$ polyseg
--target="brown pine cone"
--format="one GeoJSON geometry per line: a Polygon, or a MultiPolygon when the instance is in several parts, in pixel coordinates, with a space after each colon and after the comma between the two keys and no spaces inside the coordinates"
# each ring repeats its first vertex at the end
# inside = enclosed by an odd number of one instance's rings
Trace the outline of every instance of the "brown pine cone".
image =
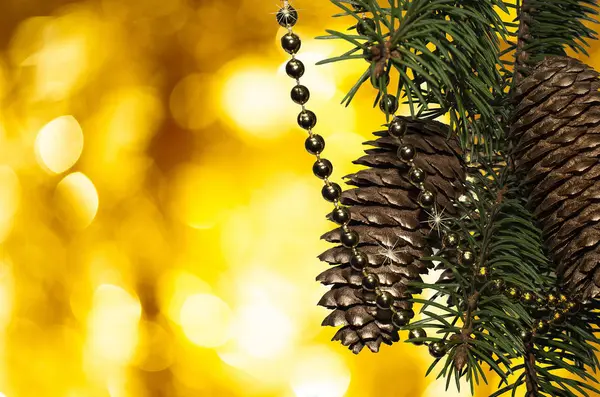
{"type": "MultiPolygon", "coordinates": [[[[360,235],[359,251],[367,255],[369,264],[368,271],[378,277],[381,290],[390,293],[395,299],[393,305],[396,311],[411,311],[413,305],[406,300],[411,296],[408,286],[409,281],[420,281],[420,275],[428,271],[427,265],[420,261],[421,257],[431,255],[435,243],[431,241],[430,234],[436,234],[427,223],[428,214],[417,202],[419,189],[408,180],[410,166],[398,157],[399,139],[391,136],[386,131],[374,133],[380,138],[364,143],[375,147],[367,150],[367,154],[354,163],[370,167],[346,177],[348,184],[356,187],[343,193],[341,203],[350,207],[351,221],[348,226],[360,235]]],[[[378,310],[375,304],[375,293],[366,291],[360,286],[364,275],[350,266],[352,249],[339,245],[328,250],[318,257],[322,260],[334,266],[318,276],[316,280],[333,287],[323,297],[318,304],[334,310],[323,320],[323,325],[341,327],[334,337],[357,354],[366,346],[373,352],[378,352],[381,343],[391,344],[399,340],[398,330],[390,320],[391,311],[378,310]]],[[[445,214],[455,214],[453,203],[462,193],[465,170],[460,147],[456,138],[447,139],[449,127],[438,122],[415,120],[401,117],[402,121],[407,124],[407,131],[403,139],[403,145],[410,144],[416,149],[415,165],[426,172],[425,188],[436,194],[437,208],[445,210],[445,214]]],[[[341,227],[323,235],[328,242],[340,243],[341,227]]]]}
{"type": "Polygon", "coordinates": [[[600,292],[600,94],[600,81],[598,73],[578,60],[567,57],[549,57],[537,65],[529,76],[520,83],[515,91],[516,107],[510,134],[514,147],[513,160],[517,172],[521,175],[525,192],[529,195],[531,209],[539,220],[547,247],[556,263],[557,271],[568,291],[586,298],[597,297],[600,292]]]}

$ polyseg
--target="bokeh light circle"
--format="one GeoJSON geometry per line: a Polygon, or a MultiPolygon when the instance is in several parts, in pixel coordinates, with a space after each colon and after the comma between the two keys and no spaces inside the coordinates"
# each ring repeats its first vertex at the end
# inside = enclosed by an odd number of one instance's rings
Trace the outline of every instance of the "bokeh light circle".
{"type": "Polygon", "coordinates": [[[93,305],[88,322],[90,333],[89,343],[94,355],[116,363],[125,363],[129,361],[135,352],[138,340],[138,323],[141,317],[141,305],[139,299],[128,292],[120,286],[108,284],[103,284],[96,289],[94,294],[93,305]]]}
{"type": "Polygon", "coordinates": [[[83,229],[90,225],[97,213],[99,205],[99,197],[93,182],[84,174],[80,172],[76,172],[68,175],[59,182],[55,190],[55,204],[59,217],[68,225],[77,229],[83,229]]]}
{"type": "Polygon", "coordinates": [[[273,358],[283,355],[291,346],[295,330],[293,321],[288,314],[280,308],[266,301],[259,300],[244,305],[240,307],[237,313],[236,329],[245,330],[236,336],[237,342],[243,352],[250,356],[260,358],[273,358]]]}
{"type": "Polygon", "coordinates": [[[343,397],[349,386],[351,377],[349,368],[341,357],[330,348],[323,346],[317,346],[305,349],[295,363],[290,382],[296,397],[343,397]]]}
{"type": "Polygon", "coordinates": [[[291,100],[284,100],[289,96],[290,84],[288,76],[275,75],[273,68],[258,60],[248,59],[242,59],[225,66],[221,72],[223,84],[221,91],[221,102],[222,112],[226,120],[231,122],[241,136],[247,138],[272,139],[277,138],[288,132],[293,125],[289,123],[290,117],[294,115],[298,110],[291,100]]]}
{"type": "Polygon", "coordinates": [[[199,130],[208,126],[216,120],[216,113],[213,108],[213,104],[212,80],[210,76],[205,74],[190,74],[179,81],[173,90],[170,96],[170,110],[173,117],[178,124],[183,128],[191,130],[199,130]]]}
{"type": "Polygon", "coordinates": [[[180,324],[187,338],[193,343],[199,346],[211,348],[219,347],[227,342],[230,337],[231,331],[231,311],[228,305],[217,296],[210,294],[196,294],[188,297],[182,305],[180,313],[180,324]]]}
{"type": "Polygon", "coordinates": [[[61,173],[72,167],[78,160],[82,152],[84,144],[84,138],[82,130],[76,119],[72,116],[61,116],[51,121],[41,128],[35,140],[35,148],[37,160],[39,165],[46,170],[52,173],[61,173]]]}

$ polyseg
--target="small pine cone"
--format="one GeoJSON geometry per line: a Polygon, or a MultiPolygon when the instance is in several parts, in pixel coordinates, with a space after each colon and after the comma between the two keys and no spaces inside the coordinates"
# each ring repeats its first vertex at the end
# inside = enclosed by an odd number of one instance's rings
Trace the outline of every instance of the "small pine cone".
{"type": "Polygon", "coordinates": [[[511,133],[515,150],[513,156],[515,168],[522,178],[524,188],[529,197],[531,209],[537,217],[544,234],[545,242],[557,266],[557,274],[562,277],[565,287],[573,294],[589,298],[600,296],[600,91],[600,81],[598,73],[588,66],[575,59],[567,57],[548,57],[534,68],[532,74],[521,82],[515,91],[516,106],[511,133]]]}
{"type": "MultiPolygon", "coordinates": [[[[365,150],[366,154],[354,163],[369,167],[346,177],[348,184],[356,187],[343,193],[341,203],[350,207],[351,219],[348,227],[359,234],[360,242],[357,248],[368,257],[368,272],[378,277],[381,291],[389,292],[394,298],[393,308],[397,311],[410,311],[413,305],[407,301],[413,291],[407,285],[412,281],[420,281],[420,275],[428,271],[428,266],[419,259],[432,254],[431,236],[435,237],[427,221],[427,214],[418,203],[419,189],[409,181],[409,165],[401,160],[397,154],[402,142],[385,131],[374,133],[378,138],[365,144],[375,147],[365,150]]],[[[317,277],[318,282],[332,286],[318,304],[334,310],[323,320],[323,325],[341,327],[332,340],[338,340],[357,354],[366,346],[373,352],[378,352],[381,343],[390,344],[399,340],[398,330],[390,321],[391,311],[378,310],[375,304],[376,293],[365,291],[361,286],[363,274],[349,265],[353,249],[338,245],[319,255],[320,259],[334,266],[317,277]]],[[[401,145],[411,144],[416,150],[414,164],[426,172],[425,188],[435,193],[438,208],[444,208],[446,214],[454,214],[456,210],[452,203],[463,193],[465,173],[461,150],[456,138],[447,138],[449,127],[437,122],[400,118],[408,127],[401,145]]],[[[337,228],[321,237],[330,242],[339,244],[342,230],[337,228]]]]}

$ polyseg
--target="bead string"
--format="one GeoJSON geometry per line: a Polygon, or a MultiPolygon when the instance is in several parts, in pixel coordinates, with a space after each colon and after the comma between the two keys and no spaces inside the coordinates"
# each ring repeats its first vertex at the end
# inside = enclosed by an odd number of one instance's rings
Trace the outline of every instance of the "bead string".
{"type": "Polygon", "coordinates": [[[297,12],[288,1],[283,1],[283,5],[277,14],[277,22],[289,31],[281,39],[282,48],[291,55],[291,59],[286,65],[286,74],[295,80],[297,85],[292,89],[291,96],[293,101],[303,107],[297,119],[299,126],[306,130],[309,135],[305,142],[305,148],[310,154],[315,155],[317,160],[313,166],[313,173],[325,182],[322,191],[323,198],[334,204],[334,209],[331,215],[332,220],[341,226],[342,231],[340,239],[343,246],[352,250],[350,262],[351,267],[363,275],[362,288],[366,291],[375,293],[375,303],[383,315],[391,315],[391,321],[398,328],[407,325],[414,315],[413,311],[400,311],[393,307],[395,297],[380,288],[379,278],[374,274],[368,271],[369,264],[367,255],[358,248],[359,236],[357,232],[350,229],[348,225],[351,220],[351,214],[348,208],[340,204],[342,189],[338,184],[329,180],[333,170],[333,166],[329,160],[321,157],[325,144],[323,137],[313,132],[318,119],[312,111],[306,109],[305,105],[308,101],[310,96],[309,90],[299,82],[304,73],[305,68],[302,62],[295,57],[301,46],[300,38],[293,31],[292,27],[296,24],[298,17],[297,12]]]}
{"type": "MultiPolygon", "coordinates": [[[[544,296],[536,296],[533,292],[527,291],[523,291],[516,286],[506,286],[502,279],[492,279],[489,285],[492,291],[502,293],[510,299],[514,301],[519,301],[531,309],[533,305],[534,317],[547,310],[552,311],[547,319],[541,318],[536,319],[533,327],[529,330],[522,331],[520,336],[525,343],[529,343],[534,335],[542,335],[549,331],[551,326],[557,326],[564,323],[567,315],[573,315],[579,312],[581,305],[578,301],[569,301],[566,295],[550,293],[544,296]]],[[[452,233],[445,236],[443,247],[457,250],[457,255],[458,263],[464,266],[474,266],[476,256],[471,250],[459,248],[460,238],[456,233],[452,233]]],[[[486,266],[474,267],[474,272],[475,280],[481,283],[486,282],[491,275],[491,269],[486,266]]]]}

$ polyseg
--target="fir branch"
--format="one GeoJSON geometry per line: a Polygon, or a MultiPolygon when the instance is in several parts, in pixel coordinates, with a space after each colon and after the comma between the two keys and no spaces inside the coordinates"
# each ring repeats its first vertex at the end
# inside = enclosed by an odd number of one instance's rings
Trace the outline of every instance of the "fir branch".
{"type": "MultiPolygon", "coordinates": [[[[420,288],[436,290],[436,298],[447,297],[457,303],[456,311],[433,301],[421,301],[425,307],[433,306],[444,311],[444,318],[434,316],[413,325],[436,331],[428,340],[447,342],[448,356],[439,376],[445,376],[449,385],[451,378],[465,377],[469,383],[477,382],[483,363],[501,376],[502,382],[494,397],[509,393],[514,394],[519,386],[526,384],[528,397],[539,396],[563,396],[574,397],[596,389],[588,383],[594,380],[586,368],[594,370],[599,367],[595,352],[598,317],[597,307],[588,305],[579,315],[570,314],[567,325],[554,325],[547,334],[534,334],[531,341],[519,338],[533,328],[534,319],[549,315],[546,307],[538,308],[520,301],[513,301],[492,291],[492,280],[484,283],[477,280],[472,268],[453,263],[442,250],[434,257],[423,260],[438,261],[453,277],[442,276],[443,282],[430,285],[420,284],[420,288]],[[510,374],[518,375],[510,385],[507,381],[510,374]],[[572,375],[577,375],[580,379],[572,379],[572,375]],[[453,326],[458,321],[460,328],[453,326]]],[[[465,247],[479,253],[476,267],[487,266],[492,269],[492,279],[506,285],[516,286],[537,296],[544,296],[555,289],[557,279],[551,263],[544,252],[541,231],[537,228],[532,214],[525,208],[518,182],[510,173],[501,156],[499,163],[491,164],[485,162],[474,165],[467,187],[475,208],[462,203],[456,203],[467,216],[456,219],[454,230],[460,230],[465,238],[465,247]]]]}
{"type": "MultiPolygon", "coordinates": [[[[499,390],[493,397],[515,391],[518,386],[525,382],[527,389],[527,396],[574,396],[586,389],[594,389],[586,383],[594,379],[578,366],[584,365],[595,371],[598,365],[594,353],[597,340],[589,321],[597,315],[589,306],[581,315],[571,315],[567,326],[554,325],[546,335],[534,335],[532,340],[524,342],[523,364],[512,365],[511,372],[516,373],[523,371],[523,376],[518,378],[510,387],[499,390]],[[561,372],[565,370],[569,373],[577,375],[582,379],[567,379],[561,372]]],[[[544,253],[540,230],[536,227],[533,215],[525,208],[518,182],[505,167],[501,177],[501,185],[507,186],[506,197],[497,222],[498,228],[494,235],[497,242],[492,245],[491,257],[497,258],[503,252],[502,259],[493,265],[497,269],[493,275],[502,277],[507,281],[540,295],[544,295],[554,290],[557,283],[552,264],[544,253]]],[[[526,330],[532,326],[525,319],[534,315],[529,307],[522,306],[528,313],[524,317],[523,329],[526,330]]],[[[546,316],[548,311],[538,315],[546,316]]]]}
{"type": "MultiPolygon", "coordinates": [[[[350,4],[363,7],[372,17],[377,28],[361,36],[329,31],[327,38],[345,39],[352,47],[346,54],[325,60],[320,63],[345,61],[357,58],[351,55],[361,51],[371,64],[365,73],[370,73],[378,91],[377,100],[388,94],[386,85],[380,83],[380,78],[396,73],[398,77],[397,93],[411,109],[411,115],[421,117],[436,117],[448,113],[450,117],[450,129],[459,134],[463,148],[470,150],[473,157],[479,154],[478,145],[484,144],[484,151],[491,155],[502,136],[502,127],[496,116],[492,100],[502,93],[503,81],[500,72],[498,33],[506,38],[506,30],[494,7],[506,8],[501,0],[389,0],[390,7],[381,7],[375,0],[357,0],[350,3],[343,0],[330,0],[347,15],[353,17],[357,24],[362,21],[361,12],[354,10],[350,4]]],[[[348,105],[365,79],[361,78],[342,102],[348,105]]]]}
{"type": "Polygon", "coordinates": [[[588,41],[597,38],[596,32],[584,23],[589,22],[596,23],[594,16],[598,14],[597,0],[523,0],[519,12],[519,25],[517,42],[509,46],[509,51],[516,51],[515,68],[515,80],[518,81],[527,75],[529,69],[547,56],[565,56],[568,49],[588,56],[586,48],[589,47],[588,41]]]}

